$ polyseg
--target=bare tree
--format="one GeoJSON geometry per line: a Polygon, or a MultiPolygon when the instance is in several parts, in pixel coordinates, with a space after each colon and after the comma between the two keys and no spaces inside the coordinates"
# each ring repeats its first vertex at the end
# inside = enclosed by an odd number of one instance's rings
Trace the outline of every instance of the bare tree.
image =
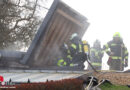
{"type": "Polygon", "coordinates": [[[5,49],[9,48],[10,50],[13,49],[17,50],[22,48],[26,46],[28,47],[34,36],[42,20],[42,17],[39,17],[40,9],[38,9],[42,7],[42,10],[45,11],[46,11],[44,14],[48,11],[47,10],[47,8],[39,4],[39,2],[44,2],[44,4],[48,1],[44,0],[46,1],[42,0],[3,0],[3,3],[1,0],[0,5],[0,49],[5,49]],[[15,48],[12,48],[13,47],[15,48]]]}

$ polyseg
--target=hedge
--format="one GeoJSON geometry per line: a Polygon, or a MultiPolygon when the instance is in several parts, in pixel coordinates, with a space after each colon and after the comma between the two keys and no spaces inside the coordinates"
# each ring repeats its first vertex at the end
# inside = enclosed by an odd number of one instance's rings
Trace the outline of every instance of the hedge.
{"type": "Polygon", "coordinates": [[[64,80],[53,81],[49,81],[37,83],[28,83],[16,85],[12,86],[13,87],[17,87],[12,89],[13,88],[7,88],[3,90],[82,90],[83,88],[83,81],[78,79],[62,79],[64,80]]]}

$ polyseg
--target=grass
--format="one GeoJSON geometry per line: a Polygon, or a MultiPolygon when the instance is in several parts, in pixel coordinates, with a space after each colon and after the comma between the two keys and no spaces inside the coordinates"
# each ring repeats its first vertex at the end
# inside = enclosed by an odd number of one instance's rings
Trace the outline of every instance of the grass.
{"type": "Polygon", "coordinates": [[[108,83],[103,83],[105,84],[100,85],[101,90],[130,90],[130,88],[126,86],[120,85],[112,85],[108,83]]]}

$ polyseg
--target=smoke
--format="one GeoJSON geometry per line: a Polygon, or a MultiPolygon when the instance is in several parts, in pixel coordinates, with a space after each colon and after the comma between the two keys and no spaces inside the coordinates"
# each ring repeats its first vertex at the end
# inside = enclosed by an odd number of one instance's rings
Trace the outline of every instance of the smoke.
{"type": "Polygon", "coordinates": [[[15,51],[21,51],[26,52],[28,48],[29,47],[25,45],[25,43],[19,41],[12,43],[8,43],[8,47],[7,47],[2,50],[15,51]]]}

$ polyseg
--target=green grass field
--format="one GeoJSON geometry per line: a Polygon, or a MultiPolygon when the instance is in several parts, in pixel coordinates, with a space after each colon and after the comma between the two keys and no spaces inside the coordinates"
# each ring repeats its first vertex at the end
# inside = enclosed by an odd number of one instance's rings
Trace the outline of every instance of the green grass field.
{"type": "Polygon", "coordinates": [[[105,84],[100,85],[101,90],[130,90],[130,88],[126,86],[118,85],[112,85],[108,83],[103,83],[105,84]]]}

